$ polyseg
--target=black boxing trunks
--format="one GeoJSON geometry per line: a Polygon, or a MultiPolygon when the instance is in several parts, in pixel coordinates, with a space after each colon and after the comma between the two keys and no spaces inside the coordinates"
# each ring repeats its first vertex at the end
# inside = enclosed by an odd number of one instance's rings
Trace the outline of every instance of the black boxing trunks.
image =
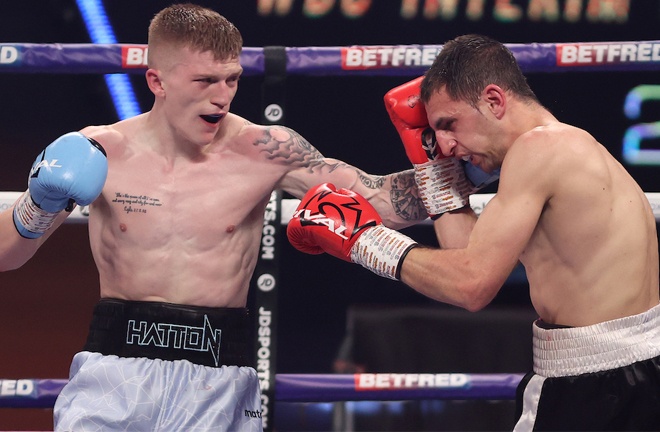
{"type": "Polygon", "coordinates": [[[543,323],[534,323],[533,336],[534,372],[527,374],[518,386],[517,401],[518,419],[514,431],[603,430],[660,430],[660,304],[644,313],[584,327],[551,328],[543,323]]]}
{"type": "Polygon", "coordinates": [[[249,358],[249,325],[247,308],[210,308],[159,302],[129,301],[114,299],[102,299],[95,307],[86,344],[83,350],[122,357],[140,357],[167,360],[187,360],[196,364],[217,367],[222,365],[253,366],[249,358]]]}

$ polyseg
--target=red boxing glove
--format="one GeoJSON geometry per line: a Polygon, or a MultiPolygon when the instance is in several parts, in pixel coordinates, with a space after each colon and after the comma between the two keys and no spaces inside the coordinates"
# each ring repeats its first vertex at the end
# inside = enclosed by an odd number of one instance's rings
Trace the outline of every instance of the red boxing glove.
{"type": "Polygon", "coordinates": [[[300,203],[287,227],[287,234],[292,245],[302,252],[313,254],[320,254],[325,252],[338,258],[351,262],[351,249],[356,240],[365,229],[381,224],[382,220],[376,211],[366,199],[350,190],[342,189],[337,190],[333,184],[323,183],[309,190],[300,203]]]}
{"type": "Polygon", "coordinates": [[[434,133],[428,124],[427,115],[423,104],[420,99],[420,86],[423,76],[422,76],[392,89],[384,95],[385,106],[390,118],[398,133],[403,143],[407,156],[413,164],[422,164],[434,159],[444,157],[437,147],[434,133]]]}
{"type": "Polygon", "coordinates": [[[360,264],[378,275],[398,280],[400,264],[407,253],[416,243],[411,239],[382,225],[382,220],[374,208],[365,198],[354,192],[346,189],[337,189],[333,184],[325,183],[310,189],[302,199],[287,227],[287,235],[291,244],[300,251],[310,254],[327,253],[343,260],[360,264]]]}
{"type": "Polygon", "coordinates": [[[391,90],[384,97],[385,105],[391,120],[397,130],[402,141],[407,155],[415,169],[415,177],[420,195],[423,201],[429,216],[435,219],[445,212],[457,209],[469,204],[469,195],[476,190],[466,177],[463,166],[459,160],[445,157],[441,152],[433,130],[428,124],[427,115],[423,104],[420,99],[420,84],[423,79],[423,75],[391,90]]]}

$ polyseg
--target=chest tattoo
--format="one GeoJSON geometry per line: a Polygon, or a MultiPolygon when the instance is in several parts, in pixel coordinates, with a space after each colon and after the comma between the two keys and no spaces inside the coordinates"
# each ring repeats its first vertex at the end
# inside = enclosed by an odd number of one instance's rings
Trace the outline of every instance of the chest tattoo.
{"type": "Polygon", "coordinates": [[[151,209],[157,208],[162,206],[161,199],[145,195],[136,195],[125,193],[115,192],[115,197],[112,201],[112,203],[118,204],[123,206],[123,211],[128,214],[137,213],[146,213],[151,209]]]}

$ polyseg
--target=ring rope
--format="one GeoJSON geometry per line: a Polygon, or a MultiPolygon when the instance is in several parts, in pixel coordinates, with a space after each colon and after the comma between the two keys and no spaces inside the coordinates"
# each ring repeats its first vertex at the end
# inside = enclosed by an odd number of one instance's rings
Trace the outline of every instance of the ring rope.
{"type": "MultiPolygon", "coordinates": [[[[316,402],[423,400],[513,400],[518,385],[524,374],[471,374],[449,373],[405,374],[401,373],[379,374],[277,374],[275,397],[278,402],[316,402]]],[[[1,379],[0,384],[0,408],[52,408],[58,395],[69,380],[63,379],[1,379]]]]}
{"type": "MultiPolygon", "coordinates": [[[[143,73],[146,68],[147,44],[60,44],[0,43],[0,72],[13,73],[81,73],[90,74],[143,73]]],[[[428,69],[442,45],[379,45],[377,46],[286,47],[286,73],[291,74],[314,75],[367,75],[420,76],[428,69]]],[[[660,70],[660,40],[642,41],[556,43],[506,44],[516,58],[523,72],[625,71],[660,70]]],[[[244,47],[240,59],[246,76],[263,75],[265,71],[264,48],[244,47]]]]}

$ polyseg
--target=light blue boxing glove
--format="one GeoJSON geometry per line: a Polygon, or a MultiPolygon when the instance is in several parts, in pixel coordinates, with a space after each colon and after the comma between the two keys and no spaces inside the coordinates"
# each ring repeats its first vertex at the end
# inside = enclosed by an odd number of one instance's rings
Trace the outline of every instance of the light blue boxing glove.
{"type": "Polygon", "coordinates": [[[106,153],[100,144],[78,132],[71,132],[60,137],[45,148],[35,160],[28,178],[28,189],[15,206],[13,214],[14,223],[20,235],[26,238],[33,239],[40,237],[48,230],[59,213],[63,210],[71,211],[75,204],[83,206],[90,204],[100,195],[107,176],[108,168],[106,153]]]}

